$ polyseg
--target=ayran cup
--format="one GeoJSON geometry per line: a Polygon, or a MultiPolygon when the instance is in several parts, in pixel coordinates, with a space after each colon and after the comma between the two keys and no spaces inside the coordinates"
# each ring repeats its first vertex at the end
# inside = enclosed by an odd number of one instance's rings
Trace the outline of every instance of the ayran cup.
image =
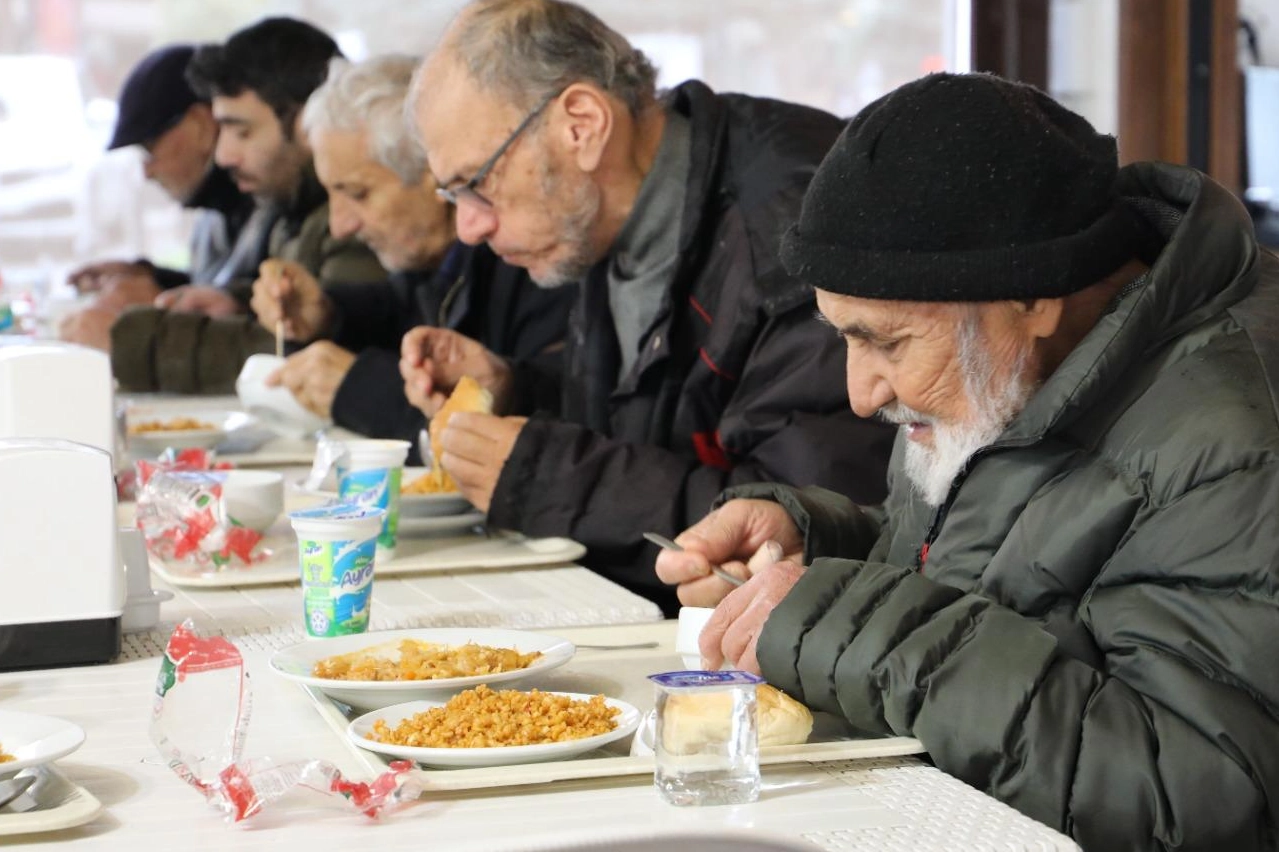
{"type": "Polygon", "coordinates": [[[339,503],[290,513],[290,519],[298,539],[299,566],[303,593],[303,612],[307,631],[311,636],[324,637],[363,633],[367,630],[370,616],[377,538],[385,513],[381,508],[339,503]]]}
{"type": "Polygon", "coordinates": [[[404,462],[409,448],[409,442],[400,440],[353,440],[345,441],[335,463],[340,501],[378,508],[384,510],[384,521],[377,539],[377,549],[380,559],[393,558],[396,546],[400,509],[400,493],[404,462]]]}

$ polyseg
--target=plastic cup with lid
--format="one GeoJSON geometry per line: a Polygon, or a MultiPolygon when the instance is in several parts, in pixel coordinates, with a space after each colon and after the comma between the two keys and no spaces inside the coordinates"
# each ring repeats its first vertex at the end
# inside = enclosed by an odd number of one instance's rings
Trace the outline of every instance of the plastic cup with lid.
{"type": "Polygon", "coordinates": [[[356,504],[340,503],[292,512],[289,516],[298,540],[299,565],[303,595],[303,611],[307,633],[312,636],[325,637],[364,633],[368,628],[371,606],[377,539],[385,514],[384,509],[356,504]]]}
{"type": "Polygon", "coordinates": [[[377,538],[377,549],[380,559],[393,558],[396,547],[400,510],[400,492],[404,465],[410,442],[399,440],[346,440],[335,463],[339,500],[345,503],[355,503],[384,510],[384,520],[377,538]]]}

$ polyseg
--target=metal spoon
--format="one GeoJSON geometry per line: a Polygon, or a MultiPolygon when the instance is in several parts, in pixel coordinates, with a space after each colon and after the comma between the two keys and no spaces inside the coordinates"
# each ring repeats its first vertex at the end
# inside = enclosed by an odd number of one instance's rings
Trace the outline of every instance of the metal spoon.
{"type": "Polygon", "coordinates": [[[600,650],[620,650],[643,649],[657,648],[660,642],[654,641],[625,644],[591,644],[573,643],[577,649],[600,650]]]}
{"type": "Polygon", "coordinates": [[[37,779],[32,775],[28,775],[0,781],[0,809],[8,804],[14,799],[23,794],[37,779]]]}
{"type": "MultiPolygon", "coordinates": [[[[685,549],[672,540],[654,532],[644,532],[643,537],[648,541],[665,549],[681,552],[685,549]]],[[[716,576],[734,586],[741,586],[745,581],[725,571],[717,566],[711,566],[711,570],[716,576]]]]}

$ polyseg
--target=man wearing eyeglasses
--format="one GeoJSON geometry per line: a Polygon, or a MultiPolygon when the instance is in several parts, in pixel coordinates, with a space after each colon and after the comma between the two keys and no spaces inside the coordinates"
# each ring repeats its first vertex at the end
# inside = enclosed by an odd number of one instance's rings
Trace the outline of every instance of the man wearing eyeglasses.
{"type": "Polygon", "coordinates": [[[841,348],[814,319],[813,292],[785,273],[777,259],[777,237],[797,215],[806,183],[842,127],[835,117],[804,107],[756,98],[720,95],[693,80],[658,98],[652,63],[615,31],[577,5],[549,0],[485,0],[466,7],[419,71],[409,109],[443,197],[455,204],[458,236],[467,243],[483,243],[545,287],[582,282],[560,369],[512,363],[447,330],[418,328],[404,337],[401,368],[409,398],[430,416],[462,374],[471,374],[493,391],[499,416],[455,414],[444,436],[442,463],[492,524],[534,535],[567,535],[587,544],[589,566],[673,610],[675,598],[654,576],[654,549],[640,538],[644,530],[672,534],[703,515],[723,486],[741,482],[823,483],[863,503],[881,500],[891,435],[886,427],[859,419],[846,409],[841,348]],[[557,415],[523,417],[540,409],[557,415]]]}

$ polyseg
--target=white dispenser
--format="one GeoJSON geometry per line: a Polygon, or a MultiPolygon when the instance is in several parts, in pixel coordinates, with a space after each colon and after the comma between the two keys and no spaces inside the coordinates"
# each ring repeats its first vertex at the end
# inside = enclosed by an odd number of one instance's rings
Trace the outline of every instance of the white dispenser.
{"type": "Polygon", "coordinates": [[[50,343],[0,344],[0,438],[58,438],[100,448],[115,455],[114,383],[108,354],[96,350],[68,344],[50,343]]]}
{"type": "Polygon", "coordinates": [[[119,653],[126,588],[124,570],[117,551],[115,491],[111,456],[102,449],[56,439],[0,439],[0,579],[6,592],[0,596],[0,670],[109,661],[119,653]]]}

